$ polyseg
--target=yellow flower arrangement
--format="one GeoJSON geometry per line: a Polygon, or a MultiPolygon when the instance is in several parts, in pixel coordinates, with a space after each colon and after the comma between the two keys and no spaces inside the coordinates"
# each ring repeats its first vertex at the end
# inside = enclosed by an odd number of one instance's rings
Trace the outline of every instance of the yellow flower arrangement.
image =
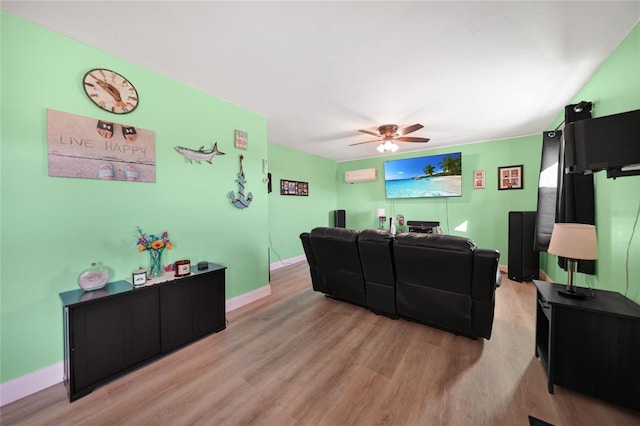
{"type": "Polygon", "coordinates": [[[136,227],[139,235],[137,242],[137,247],[139,252],[142,252],[146,250],[152,250],[161,251],[165,249],[169,250],[173,248],[173,246],[168,236],[168,232],[164,231],[160,236],[154,235],[155,234],[148,235],[143,232],[140,227],[136,227]]]}

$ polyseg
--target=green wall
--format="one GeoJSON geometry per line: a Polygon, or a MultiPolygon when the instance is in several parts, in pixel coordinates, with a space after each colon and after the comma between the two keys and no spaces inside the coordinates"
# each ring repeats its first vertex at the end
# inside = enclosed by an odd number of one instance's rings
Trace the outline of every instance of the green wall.
{"type": "MultiPolygon", "coordinates": [[[[440,220],[447,233],[472,237],[480,247],[500,249],[502,265],[507,263],[507,212],[535,209],[541,144],[539,135],[339,163],[266,142],[267,119],[105,53],[6,14],[2,13],[0,86],[2,90],[0,170],[1,199],[0,212],[1,379],[2,383],[59,362],[62,358],[60,292],[76,288],[76,276],[94,260],[109,268],[113,280],[124,278],[147,259],[135,250],[135,225],[149,232],[169,231],[176,248],[166,253],[169,262],[182,258],[213,261],[227,266],[227,298],[237,296],[268,284],[268,252],[272,263],[304,254],[297,235],[318,226],[332,226],[331,212],[337,208],[347,210],[347,227],[357,229],[377,227],[375,208],[384,207],[388,214],[404,214],[408,220],[440,220]],[[156,184],[130,183],[48,177],[47,167],[46,108],[129,124],[156,132],[156,184]],[[463,152],[463,197],[435,199],[387,200],[384,194],[383,160],[451,152],[463,152]],[[96,67],[112,68],[128,77],[135,85],[141,97],[140,107],[130,114],[116,117],[97,108],[86,98],[80,83],[86,70],[96,67]],[[215,141],[226,155],[215,157],[212,164],[190,165],[172,149],[177,145],[195,148],[215,141]],[[236,210],[225,197],[229,191],[237,191],[238,154],[243,153],[247,187],[256,197],[248,209],[236,210]],[[497,191],[497,167],[524,164],[524,190],[497,191]],[[279,179],[309,181],[310,197],[279,196],[279,179]],[[377,182],[345,184],[344,171],[376,167],[380,176],[377,182]],[[249,136],[248,151],[233,149],[233,129],[245,130],[249,136]],[[472,170],[486,171],[486,189],[474,190],[471,184],[472,170]],[[262,160],[268,158],[274,191],[267,195],[262,160]],[[466,232],[455,229],[466,221],[466,232]]],[[[578,284],[621,291],[640,303],[640,241],[637,233],[629,245],[639,202],[640,176],[609,180],[601,173],[596,175],[596,208],[600,256],[596,278],[578,274],[578,284]],[[625,262],[629,246],[629,291],[626,287],[625,262]]],[[[640,25],[635,28],[573,100],[593,100],[596,116],[640,108],[640,25]]],[[[542,266],[556,281],[566,280],[566,273],[555,266],[555,256],[542,255],[542,266]]]]}
{"type": "MultiPolygon", "coordinates": [[[[537,210],[537,189],[542,137],[536,136],[495,141],[469,145],[338,163],[338,208],[346,209],[349,226],[356,229],[377,227],[375,208],[385,207],[387,215],[403,214],[407,220],[439,220],[447,233],[470,237],[481,247],[498,249],[501,253],[501,264],[507,264],[507,228],[509,211],[537,210]],[[463,167],[463,196],[435,199],[387,200],[384,193],[383,160],[444,153],[461,150],[463,167]],[[497,166],[524,164],[524,190],[497,191],[497,166]],[[344,183],[344,171],[376,167],[379,177],[377,182],[349,184],[344,183]],[[486,170],[486,189],[473,191],[471,179],[473,170],[486,170]],[[468,226],[465,233],[454,229],[466,221],[468,226]]],[[[595,174],[596,221],[599,251],[596,275],[576,274],[577,285],[617,291],[640,303],[640,229],[635,229],[635,237],[631,239],[640,206],[640,176],[606,179],[605,171],[595,174]]],[[[612,114],[640,108],[640,24],[638,24],[573,99],[571,103],[586,100],[594,102],[594,117],[612,114]]],[[[567,273],[558,267],[555,256],[542,253],[541,268],[556,282],[566,282],[567,273]]],[[[558,118],[547,130],[555,128],[562,119],[558,118]]]]}
{"type": "MultiPolygon", "coordinates": [[[[640,229],[637,223],[633,240],[630,239],[640,207],[640,176],[606,179],[606,172],[600,172],[595,174],[596,221],[599,256],[595,277],[583,274],[577,274],[576,279],[578,285],[593,285],[595,288],[613,290],[624,294],[640,303],[640,229]],[[628,259],[628,281],[626,271],[628,259]]],[[[640,24],[637,24],[626,38],[601,66],[585,86],[580,90],[571,103],[576,103],[582,100],[594,102],[593,117],[599,117],[631,110],[640,109],[640,24]]],[[[567,273],[557,266],[556,256],[545,255],[546,272],[558,282],[566,282],[567,273]]]]}
{"type": "Polygon", "coordinates": [[[407,154],[403,154],[339,163],[338,206],[346,210],[350,227],[361,229],[377,227],[378,223],[375,213],[376,208],[385,208],[387,217],[403,214],[406,220],[439,221],[445,233],[472,238],[480,248],[497,248],[501,254],[501,263],[506,264],[508,212],[536,210],[537,178],[539,172],[541,151],[541,136],[532,136],[429,150],[407,154]],[[387,199],[385,193],[383,162],[393,159],[439,154],[462,151],[462,197],[399,199],[387,199]],[[520,190],[498,190],[498,166],[524,165],[524,188],[520,190]],[[344,171],[375,167],[378,172],[378,180],[374,182],[348,184],[344,182],[344,171]],[[472,189],[473,170],[485,170],[485,189],[472,189]],[[462,228],[466,223],[466,231],[462,228]]]}
{"type": "Polygon", "coordinates": [[[176,248],[165,252],[166,262],[188,257],[193,262],[207,260],[227,266],[227,299],[268,285],[268,200],[262,172],[262,160],[267,158],[266,118],[220,100],[128,62],[2,12],[1,19],[1,124],[1,303],[1,382],[6,381],[62,361],[62,312],[58,293],[77,288],[77,275],[94,260],[107,267],[113,280],[125,279],[138,266],[147,264],[147,255],[136,251],[136,224],[150,234],[167,230],[176,248]],[[146,183],[48,177],[46,108],[78,115],[115,121],[155,131],[156,148],[156,183],[146,183]],[[140,106],[129,115],[115,116],[95,107],[85,95],[81,82],[85,72],[98,66],[118,71],[132,81],[140,94],[140,106]],[[172,148],[177,145],[196,148],[215,142],[226,155],[214,157],[213,164],[190,164],[172,148]],[[227,197],[228,192],[238,190],[236,180],[240,153],[245,154],[244,168],[247,180],[247,192],[253,192],[254,200],[249,208],[242,210],[234,208],[227,197]],[[234,128],[248,132],[249,146],[247,152],[233,148],[234,128]]]}
{"type": "Polygon", "coordinates": [[[272,174],[273,191],[269,195],[269,232],[271,247],[271,263],[276,263],[297,256],[304,255],[299,237],[300,233],[309,231],[318,226],[333,226],[331,212],[336,209],[336,165],[335,161],[305,153],[272,143],[268,143],[269,170],[272,174]],[[309,186],[309,196],[288,196],[280,195],[279,187],[281,179],[308,182],[309,186]]]}
{"type": "MultiPolygon", "coordinates": [[[[355,229],[378,227],[374,209],[381,207],[386,209],[387,215],[403,214],[407,220],[439,220],[448,233],[470,237],[481,247],[497,248],[501,253],[501,264],[507,264],[507,228],[509,211],[535,210],[537,205],[537,187],[542,139],[540,134],[534,136],[487,142],[433,150],[338,163],[336,175],[337,191],[337,208],[347,210],[347,227],[355,229]],[[444,153],[460,150],[463,154],[463,196],[435,199],[389,200],[385,198],[383,176],[383,160],[444,153]],[[524,164],[524,190],[497,191],[497,166],[524,164]],[[344,171],[376,167],[380,178],[375,182],[351,184],[344,183],[344,171]],[[472,170],[486,170],[486,189],[472,190],[472,170]],[[466,231],[457,231],[457,227],[466,222],[466,231]]],[[[607,180],[604,171],[596,174],[596,212],[600,257],[597,263],[597,276],[577,274],[578,285],[618,291],[640,303],[640,265],[637,261],[640,257],[640,230],[636,230],[635,237],[630,241],[639,206],[640,176],[607,180]]],[[[640,108],[640,23],[632,31],[579,92],[572,101],[589,100],[595,103],[594,117],[640,108]]],[[[542,253],[541,266],[553,280],[566,283],[566,272],[558,268],[555,256],[542,253]]],[[[270,230],[285,225],[274,216],[275,206],[270,206],[270,230]]],[[[304,224],[301,228],[327,225],[321,216],[304,224]]],[[[270,144],[269,160],[273,165],[283,153],[271,150],[270,144]]],[[[302,247],[293,247],[285,257],[302,254],[302,247]]],[[[546,128],[553,129],[562,119],[558,118],[546,128]]],[[[282,218],[292,219],[284,212],[282,218]]]]}

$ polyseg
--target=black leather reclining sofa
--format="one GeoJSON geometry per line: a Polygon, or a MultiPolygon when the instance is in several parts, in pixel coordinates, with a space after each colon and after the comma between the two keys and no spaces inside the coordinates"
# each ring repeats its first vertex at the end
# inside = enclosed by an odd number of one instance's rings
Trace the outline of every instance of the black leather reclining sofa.
{"type": "Polygon", "coordinates": [[[375,229],[359,231],[341,228],[320,227],[300,236],[310,269],[313,289],[330,297],[368,308],[375,313],[394,318],[400,317],[429,325],[472,338],[491,338],[495,301],[494,295],[497,283],[499,254],[498,250],[478,249],[472,240],[457,236],[415,233],[406,233],[393,236],[386,231],[375,229]]]}

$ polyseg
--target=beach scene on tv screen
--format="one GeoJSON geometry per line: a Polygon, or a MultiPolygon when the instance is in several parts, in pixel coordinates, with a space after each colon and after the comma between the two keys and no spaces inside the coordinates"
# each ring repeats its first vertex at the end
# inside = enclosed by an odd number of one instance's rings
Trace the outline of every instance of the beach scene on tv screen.
{"type": "Polygon", "coordinates": [[[461,196],[462,191],[461,160],[461,152],[388,161],[384,163],[386,198],[438,197],[461,196]]]}

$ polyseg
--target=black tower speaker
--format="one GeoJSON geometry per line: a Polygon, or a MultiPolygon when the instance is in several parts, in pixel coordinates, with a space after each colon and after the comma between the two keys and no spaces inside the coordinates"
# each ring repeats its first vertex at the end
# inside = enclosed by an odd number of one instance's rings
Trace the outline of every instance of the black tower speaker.
{"type": "Polygon", "coordinates": [[[335,210],[334,213],[334,227],[346,228],[346,214],[345,210],[335,210]]]}
{"type": "Polygon", "coordinates": [[[517,282],[528,281],[539,278],[539,252],[534,250],[534,243],[536,216],[536,211],[528,212],[509,212],[508,259],[508,278],[517,282]]]}

